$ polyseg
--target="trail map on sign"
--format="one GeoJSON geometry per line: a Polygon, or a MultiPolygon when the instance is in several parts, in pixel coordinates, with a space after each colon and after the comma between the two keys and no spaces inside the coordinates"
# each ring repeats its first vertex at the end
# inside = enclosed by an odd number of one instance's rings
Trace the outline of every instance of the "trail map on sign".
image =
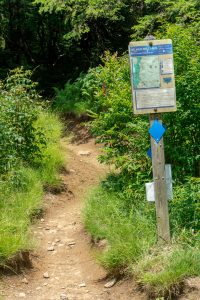
{"type": "Polygon", "coordinates": [[[176,103],[175,82],[174,77],[173,54],[172,41],[168,39],[166,40],[156,40],[136,42],[131,42],[129,45],[129,52],[131,71],[131,75],[132,95],[134,111],[135,114],[158,113],[163,112],[176,111],[176,103]]]}
{"type": "Polygon", "coordinates": [[[134,57],[132,61],[133,62],[134,78],[134,86],[136,89],[141,88],[156,88],[160,87],[160,69],[159,60],[158,56],[146,56],[144,57],[134,57]]]}

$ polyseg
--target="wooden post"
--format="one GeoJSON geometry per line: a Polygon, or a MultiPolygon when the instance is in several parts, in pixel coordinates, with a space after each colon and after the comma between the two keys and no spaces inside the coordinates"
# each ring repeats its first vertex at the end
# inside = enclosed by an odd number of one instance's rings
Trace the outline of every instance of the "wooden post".
{"type": "MultiPolygon", "coordinates": [[[[162,137],[158,144],[151,136],[152,161],[153,171],[154,187],[156,210],[157,228],[158,242],[170,242],[170,232],[169,221],[168,204],[167,193],[165,173],[165,166],[164,147],[164,143],[162,137]]],[[[150,124],[151,126],[155,119],[158,119],[160,123],[162,123],[161,118],[161,114],[155,114],[150,114],[150,124]]]]}
{"type": "MultiPolygon", "coordinates": [[[[176,103],[175,85],[174,74],[172,41],[169,39],[161,40],[157,40],[152,36],[148,36],[142,41],[129,42],[129,52],[131,75],[132,94],[134,114],[150,114],[150,123],[153,124],[154,120],[157,119],[162,123],[160,113],[171,112],[177,110],[176,103]]],[[[153,164],[154,194],[156,207],[157,229],[159,242],[169,242],[170,238],[169,217],[165,168],[164,147],[163,138],[157,143],[151,136],[152,164],[153,164]]],[[[157,133],[159,134],[159,129],[157,133]]]]}

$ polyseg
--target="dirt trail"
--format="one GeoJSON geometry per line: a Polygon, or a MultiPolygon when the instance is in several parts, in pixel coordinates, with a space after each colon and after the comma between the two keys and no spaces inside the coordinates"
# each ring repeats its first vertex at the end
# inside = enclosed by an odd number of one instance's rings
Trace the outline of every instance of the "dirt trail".
{"type": "Polygon", "coordinates": [[[33,254],[33,262],[34,268],[30,270],[25,270],[23,274],[14,276],[3,277],[1,289],[2,299],[12,300],[17,299],[40,300],[57,300],[61,299],[78,300],[106,300],[110,299],[123,300],[129,299],[140,300],[146,299],[145,295],[143,295],[136,291],[132,281],[121,281],[111,288],[107,290],[104,286],[107,281],[105,278],[106,274],[105,270],[98,265],[92,255],[90,240],[81,223],[81,211],[83,204],[82,200],[91,186],[97,184],[106,173],[106,168],[98,163],[97,158],[99,150],[91,139],[88,143],[79,145],[63,143],[66,150],[68,173],[62,175],[64,181],[67,186],[67,191],[59,195],[47,194],[45,197],[45,214],[44,219],[39,220],[33,227],[33,233],[38,243],[36,250],[33,254]],[[88,156],[81,156],[79,151],[89,151],[92,153],[88,156]],[[42,276],[48,271],[49,279],[42,276]]]}

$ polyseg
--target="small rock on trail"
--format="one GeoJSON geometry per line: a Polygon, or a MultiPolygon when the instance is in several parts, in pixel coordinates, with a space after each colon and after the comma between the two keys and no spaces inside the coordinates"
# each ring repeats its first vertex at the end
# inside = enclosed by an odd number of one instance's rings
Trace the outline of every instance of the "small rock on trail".
{"type": "Polygon", "coordinates": [[[86,287],[86,284],[84,283],[80,283],[82,284],[79,284],[80,289],[81,288],[86,287]]]}
{"type": "Polygon", "coordinates": [[[47,251],[54,251],[55,250],[54,246],[51,246],[47,248],[47,251]]]}
{"type": "Polygon", "coordinates": [[[20,293],[19,294],[20,299],[21,298],[25,298],[26,296],[26,294],[22,292],[20,293]]]}
{"type": "Polygon", "coordinates": [[[28,282],[27,278],[23,278],[21,282],[27,284],[28,284],[28,282]]]}
{"type": "Polygon", "coordinates": [[[116,284],[117,280],[115,277],[114,279],[113,279],[105,284],[104,287],[106,288],[110,288],[114,286],[116,284]]]}
{"type": "Polygon", "coordinates": [[[44,278],[49,278],[50,277],[48,272],[45,272],[43,275],[44,278]]]}
{"type": "Polygon", "coordinates": [[[69,300],[69,299],[66,294],[61,294],[60,297],[61,300],[69,300]]]}
{"type": "Polygon", "coordinates": [[[78,155],[83,156],[90,156],[91,155],[91,151],[80,151],[79,150],[78,155]]]}

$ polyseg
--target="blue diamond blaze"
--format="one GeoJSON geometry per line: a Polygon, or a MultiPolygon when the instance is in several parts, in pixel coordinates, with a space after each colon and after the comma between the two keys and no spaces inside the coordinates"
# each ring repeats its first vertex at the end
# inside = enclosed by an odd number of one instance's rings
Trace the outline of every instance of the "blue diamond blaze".
{"type": "Polygon", "coordinates": [[[166,128],[157,120],[155,120],[149,130],[149,132],[153,139],[158,143],[159,143],[159,142],[166,130],[166,128]]]}

